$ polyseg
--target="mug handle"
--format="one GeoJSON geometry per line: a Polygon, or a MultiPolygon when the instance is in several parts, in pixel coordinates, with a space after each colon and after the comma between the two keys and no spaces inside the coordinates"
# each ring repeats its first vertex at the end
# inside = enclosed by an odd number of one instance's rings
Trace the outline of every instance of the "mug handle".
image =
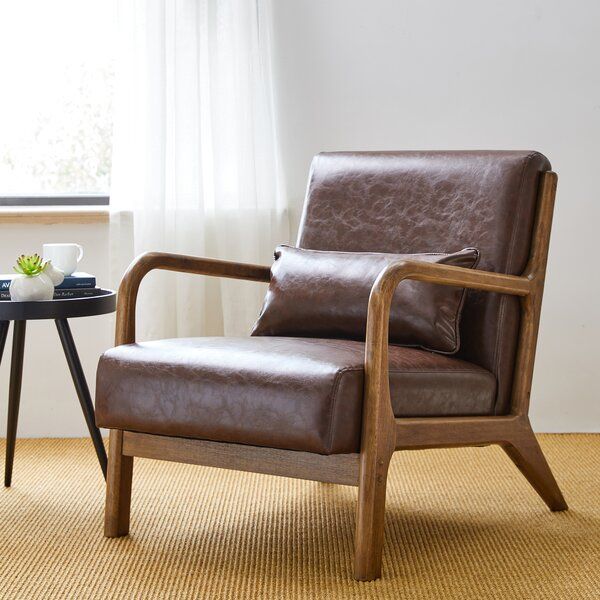
{"type": "Polygon", "coordinates": [[[76,244],[79,249],[79,253],[77,259],[77,263],[79,263],[83,257],[84,252],[82,246],[78,244],[76,244]]]}

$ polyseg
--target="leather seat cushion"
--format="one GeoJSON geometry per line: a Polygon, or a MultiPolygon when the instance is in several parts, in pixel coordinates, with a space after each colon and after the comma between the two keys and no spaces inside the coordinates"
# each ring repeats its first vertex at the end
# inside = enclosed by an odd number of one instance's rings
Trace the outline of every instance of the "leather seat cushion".
{"type": "MultiPolygon", "coordinates": [[[[329,454],[358,452],[360,444],[364,371],[364,342],[346,340],[270,337],[224,338],[210,337],[166,340],[119,346],[106,352],[99,362],[96,391],[96,420],[99,427],[329,454]]],[[[412,348],[390,346],[389,357],[392,404],[396,416],[493,415],[496,388],[495,377],[485,369],[458,359],[412,348]]]]}

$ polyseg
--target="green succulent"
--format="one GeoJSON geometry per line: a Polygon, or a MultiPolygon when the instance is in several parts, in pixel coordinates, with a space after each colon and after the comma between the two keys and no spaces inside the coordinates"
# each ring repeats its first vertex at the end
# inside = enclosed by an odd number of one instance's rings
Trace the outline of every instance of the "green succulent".
{"type": "Polygon", "coordinates": [[[17,258],[16,265],[13,269],[18,273],[29,277],[33,277],[38,275],[44,271],[48,263],[44,262],[42,258],[36,253],[32,255],[22,255],[17,258]]]}

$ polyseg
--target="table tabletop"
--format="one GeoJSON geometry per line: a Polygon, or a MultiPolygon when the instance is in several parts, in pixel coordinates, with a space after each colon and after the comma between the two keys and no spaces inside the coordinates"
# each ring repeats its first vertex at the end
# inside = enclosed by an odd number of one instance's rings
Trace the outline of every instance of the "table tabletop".
{"type": "Polygon", "coordinates": [[[114,312],[116,308],[116,292],[108,289],[103,289],[95,296],[79,298],[57,299],[46,301],[35,301],[19,302],[8,300],[0,300],[0,321],[34,320],[45,319],[63,319],[99,315],[114,312]]]}

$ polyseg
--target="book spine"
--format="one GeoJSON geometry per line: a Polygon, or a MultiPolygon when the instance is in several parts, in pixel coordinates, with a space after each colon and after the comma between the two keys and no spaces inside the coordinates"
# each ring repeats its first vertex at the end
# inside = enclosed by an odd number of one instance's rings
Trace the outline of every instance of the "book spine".
{"type": "MultiPolygon", "coordinates": [[[[65,289],[61,289],[55,288],[53,299],[85,298],[100,295],[103,291],[99,288],[87,288],[65,289]]],[[[10,300],[10,292],[7,290],[0,290],[0,300],[10,300]]]]}
{"type": "MultiPolygon", "coordinates": [[[[96,288],[96,281],[95,277],[66,277],[65,280],[55,289],[65,289],[88,288],[96,288]]],[[[0,292],[4,291],[8,292],[12,280],[0,280],[0,292]]]]}
{"type": "Polygon", "coordinates": [[[95,288],[90,288],[62,289],[56,288],[54,294],[54,299],[75,298],[91,297],[99,295],[101,293],[101,289],[93,287],[95,288]]]}
{"type": "Polygon", "coordinates": [[[64,281],[60,285],[55,288],[58,289],[65,289],[88,288],[96,288],[96,281],[95,277],[79,277],[73,278],[69,277],[65,277],[64,281]]]}

